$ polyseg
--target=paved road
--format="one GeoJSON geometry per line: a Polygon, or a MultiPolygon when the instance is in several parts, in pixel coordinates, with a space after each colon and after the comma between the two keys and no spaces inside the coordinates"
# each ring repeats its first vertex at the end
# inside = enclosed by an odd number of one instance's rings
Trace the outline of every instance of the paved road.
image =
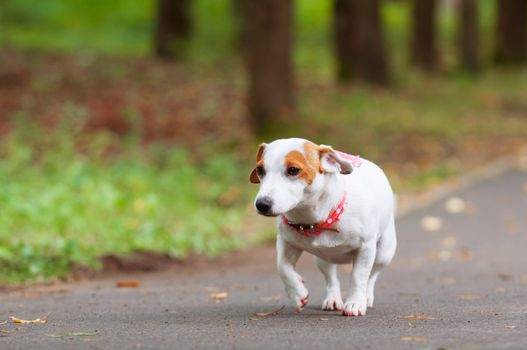
{"type": "MultiPolygon", "coordinates": [[[[12,315],[28,319],[49,315],[47,324],[21,325],[18,331],[9,323],[0,327],[12,333],[0,333],[0,349],[184,349],[188,348],[237,349],[472,349],[527,349],[527,187],[527,173],[509,171],[492,179],[482,181],[456,194],[468,204],[463,214],[450,214],[445,209],[445,200],[406,216],[398,221],[399,247],[395,261],[379,278],[375,308],[364,317],[346,318],[335,312],[319,311],[324,289],[321,275],[316,271],[309,256],[302,257],[299,268],[311,293],[309,305],[301,315],[296,315],[289,305],[274,317],[250,316],[255,312],[273,310],[286,303],[284,292],[274,269],[274,251],[270,246],[239,254],[229,263],[221,263],[194,275],[187,269],[183,272],[174,271],[130,277],[141,282],[140,288],[115,288],[115,277],[73,285],[57,286],[1,296],[0,320],[12,315]],[[438,232],[429,232],[420,227],[422,218],[431,215],[441,218],[443,225],[438,232]],[[210,302],[209,297],[213,291],[229,293],[225,302],[210,302]],[[49,335],[70,332],[96,332],[90,336],[49,337],[49,335]],[[428,320],[408,320],[401,317],[418,314],[433,317],[428,320]]],[[[346,267],[340,272],[344,279],[346,267]]]]}

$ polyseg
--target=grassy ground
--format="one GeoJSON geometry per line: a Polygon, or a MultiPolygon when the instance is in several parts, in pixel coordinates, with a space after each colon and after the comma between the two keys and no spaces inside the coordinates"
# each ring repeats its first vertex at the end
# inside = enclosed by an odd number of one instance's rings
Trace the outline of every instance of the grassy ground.
{"type": "MultiPolygon", "coordinates": [[[[29,280],[45,280],[67,275],[76,264],[98,268],[100,257],[109,254],[126,255],[135,251],[153,251],[180,258],[192,251],[212,255],[256,241],[270,232],[273,224],[256,222],[250,203],[256,189],[247,182],[258,140],[249,132],[244,110],[245,79],[234,44],[234,27],[230,21],[228,2],[201,0],[194,2],[198,20],[195,40],[186,63],[165,63],[147,58],[153,9],[152,1],[116,1],[111,14],[95,2],[49,0],[45,2],[10,0],[2,3],[0,39],[4,49],[0,57],[0,267],[0,283],[16,283],[29,280]]],[[[446,10],[441,18],[442,68],[436,75],[424,76],[405,66],[408,14],[403,2],[389,2],[385,9],[388,37],[393,56],[394,85],[388,91],[357,86],[337,87],[332,78],[331,46],[328,41],[330,16],[328,1],[300,0],[297,4],[297,47],[295,53],[298,81],[298,122],[269,131],[264,141],[279,137],[302,136],[374,160],[384,167],[398,192],[426,187],[467,169],[525,148],[527,135],[527,70],[500,71],[488,69],[476,77],[455,70],[452,13],[446,10]]],[[[483,34],[490,34],[491,6],[483,7],[483,34]]],[[[484,52],[491,46],[489,40],[483,41],[484,52]]]]}
{"type": "Polygon", "coordinates": [[[147,148],[140,147],[134,140],[120,140],[117,145],[112,135],[103,132],[87,135],[71,134],[78,127],[65,122],[52,130],[28,129],[29,123],[25,120],[23,128],[17,128],[1,141],[0,148],[2,158],[0,162],[0,224],[0,279],[5,282],[18,282],[28,279],[45,279],[68,274],[73,263],[98,268],[97,257],[109,254],[125,255],[135,251],[150,251],[169,254],[174,257],[182,257],[190,251],[214,255],[237,246],[239,242],[234,234],[241,221],[240,202],[246,202],[241,189],[242,171],[233,157],[219,155],[201,162],[194,161],[190,153],[181,148],[168,151],[160,145],[153,144],[147,148]],[[105,154],[112,146],[120,148],[118,154],[105,154]]]}

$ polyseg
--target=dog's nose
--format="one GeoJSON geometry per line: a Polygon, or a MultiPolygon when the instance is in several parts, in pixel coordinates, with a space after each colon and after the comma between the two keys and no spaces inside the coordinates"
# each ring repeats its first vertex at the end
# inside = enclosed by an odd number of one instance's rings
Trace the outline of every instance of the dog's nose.
{"type": "Polygon", "coordinates": [[[263,214],[268,214],[273,204],[273,202],[271,198],[269,197],[263,197],[258,199],[257,198],[256,204],[255,204],[258,211],[263,214]]]}

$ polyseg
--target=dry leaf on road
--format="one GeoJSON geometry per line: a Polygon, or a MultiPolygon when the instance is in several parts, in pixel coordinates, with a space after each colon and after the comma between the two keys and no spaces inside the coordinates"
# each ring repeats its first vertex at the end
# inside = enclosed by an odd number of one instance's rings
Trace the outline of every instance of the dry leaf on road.
{"type": "Polygon", "coordinates": [[[140,286],[140,283],[136,281],[129,280],[127,281],[118,281],[115,285],[119,288],[136,288],[140,286]]]}
{"type": "Polygon", "coordinates": [[[504,281],[508,281],[513,280],[513,276],[509,274],[500,272],[498,274],[497,272],[497,277],[502,280],[504,281]]]}
{"type": "Polygon", "coordinates": [[[96,335],[99,333],[96,331],[92,331],[94,332],[70,332],[55,334],[47,334],[47,336],[52,337],[58,337],[56,338],[62,337],[66,337],[85,336],[91,336],[96,335]]]}
{"type": "Polygon", "coordinates": [[[427,231],[431,232],[435,232],[441,229],[442,225],[442,221],[439,217],[431,216],[427,216],[421,219],[421,228],[427,231]]]}
{"type": "Polygon", "coordinates": [[[426,344],[428,341],[428,339],[424,337],[412,336],[401,336],[400,339],[401,341],[408,342],[413,342],[419,344],[426,344]]]}
{"type": "Polygon", "coordinates": [[[276,315],[282,311],[285,307],[285,305],[284,305],[279,308],[278,309],[267,312],[256,312],[252,314],[252,316],[263,317],[273,316],[276,315]]]}
{"type": "Polygon", "coordinates": [[[472,251],[468,248],[466,247],[464,247],[460,249],[459,254],[459,259],[463,261],[469,261],[473,260],[473,255],[472,251]]]}
{"type": "Polygon", "coordinates": [[[446,285],[451,285],[456,283],[456,279],[454,277],[448,276],[446,276],[441,279],[441,284],[446,285]]]}
{"type": "Polygon", "coordinates": [[[31,320],[27,320],[16,318],[18,317],[11,316],[10,318],[13,323],[20,324],[42,324],[47,323],[47,318],[39,318],[31,320]]]}
{"type": "Polygon", "coordinates": [[[226,292],[222,292],[218,293],[211,293],[210,295],[210,299],[215,302],[225,301],[227,299],[228,295],[228,293],[226,292]]]}
{"type": "Polygon", "coordinates": [[[414,314],[410,315],[402,316],[399,318],[407,320],[433,320],[436,318],[427,315],[421,314],[412,315],[414,314]]]}
{"type": "Polygon", "coordinates": [[[458,197],[450,197],[445,203],[445,209],[448,213],[452,214],[456,214],[464,212],[466,208],[466,204],[464,200],[458,197]]]}
{"type": "Polygon", "coordinates": [[[277,301],[281,300],[281,297],[276,295],[277,296],[263,297],[258,298],[263,301],[277,301]]]}

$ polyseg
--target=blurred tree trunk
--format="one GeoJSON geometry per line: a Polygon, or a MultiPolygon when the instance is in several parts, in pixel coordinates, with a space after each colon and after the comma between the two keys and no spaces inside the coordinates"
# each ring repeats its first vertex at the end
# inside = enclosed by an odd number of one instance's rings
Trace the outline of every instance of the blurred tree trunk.
{"type": "Polygon", "coordinates": [[[527,0],[498,0],[496,35],[496,43],[495,60],[497,64],[505,65],[512,64],[525,64],[527,61],[527,0]]]}
{"type": "Polygon", "coordinates": [[[334,36],[338,68],[337,74],[339,82],[348,82],[353,79],[377,85],[387,85],[390,81],[388,63],[384,43],[384,38],[380,10],[380,0],[335,0],[334,7],[334,36]]]}
{"type": "Polygon", "coordinates": [[[460,17],[460,26],[459,49],[461,65],[463,69],[474,72],[479,69],[479,42],[478,17],[478,10],[476,2],[478,0],[461,0],[460,17]]]}
{"type": "Polygon", "coordinates": [[[155,35],[155,53],[157,57],[171,59],[184,57],[190,37],[192,28],[191,17],[191,0],[158,0],[157,19],[157,23],[155,35]]]}
{"type": "Polygon", "coordinates": [[[355,17],[353,12],[354,8],[353,4],[353,0],[335,0],[334,5],[334,37],[337,63],[338,67],[337,76],[339,82],[350,82],[352,75],[352,70],[354,66],[353,57],[354,59],[353,48],[357,45],[353,43],[355,28],[354,30],[355,17]]]}
{"type": "Polygon", "coordinates": [[[251,0],[247,5],[248,16],[247,29],[247,61],[249,76],[249,110],[253,127],[256,131],[260,131],[275,121],[285,121],[293,117],[295,103],[293,87],[292,47],[293,0],[251,0]]]}
{"type": "Polygon", "coordinates": [[[411,59],[413,64],[422,69],[427,71],[434,70],[437,65],[436,31],[436,17],[437,0],[413,0],[413,23],[412,36],[411,59]]]}
{"type": "Polygon", "coordinates": [[[247,46],[247,39],[248,31],[247,27],[248,7],[248,0],[232,0],[232,8],[236,25],[236,46],[243,51],[247,46]]]}

